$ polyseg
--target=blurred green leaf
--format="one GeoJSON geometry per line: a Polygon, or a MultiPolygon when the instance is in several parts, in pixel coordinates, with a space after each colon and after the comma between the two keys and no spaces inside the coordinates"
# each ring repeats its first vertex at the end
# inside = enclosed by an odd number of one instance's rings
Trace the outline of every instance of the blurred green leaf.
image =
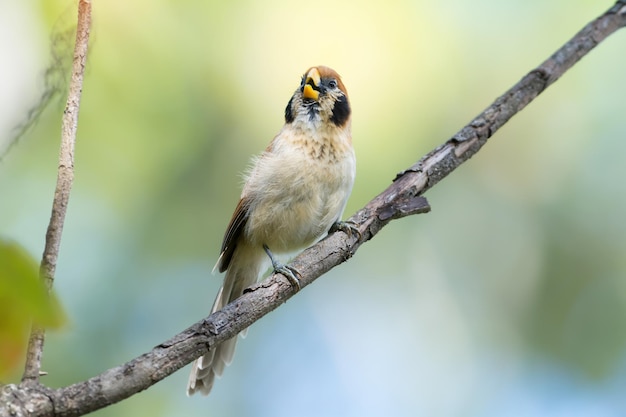
{"type": "Polygon", "coordinates": [[[26,348],[28,333],[32,322],[48,328],[58,328],[64,323],[65,317],[59,303],[54,294],[48,295],[46,290],[39,278],[37,264],[31,256],[16,243],[0,240],[0,342],[0,378],[5,377],[20,363],[20,359],[26,348]]]}

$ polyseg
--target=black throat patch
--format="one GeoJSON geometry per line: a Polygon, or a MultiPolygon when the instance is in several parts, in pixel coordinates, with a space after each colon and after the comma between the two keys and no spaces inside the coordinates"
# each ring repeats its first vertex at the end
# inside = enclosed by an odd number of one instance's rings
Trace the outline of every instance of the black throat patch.
{"type": "Polygon", "coordinates": [[[318,118],[319,113],[320,109],[318,103],[313,101],[309,103],[305,103],[306,110],[309,117],[309,120],[312,121],[318,118]]]}

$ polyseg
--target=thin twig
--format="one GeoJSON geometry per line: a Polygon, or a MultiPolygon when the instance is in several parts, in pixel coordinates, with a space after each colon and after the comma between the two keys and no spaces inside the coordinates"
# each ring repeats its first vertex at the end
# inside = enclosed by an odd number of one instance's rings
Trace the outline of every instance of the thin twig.
{"type": "MultiPolygon", "coordinates": [[[[91,2],[87,0],[80,0],[78,6],[78,19],[71,80],[70,81],[67,101],[62,120],[61,141],[57,182],[53,202],[51,216],[46,235],[46,241],[40,268],[40,277],[49,292],[52,288],[54,279],[64,222],[74,175],[74,153],[81,96],[91,23],[91,2]]],[[[25,368],[22,381],[39,381],[41,362],[45,331],[40,325],[33,324],[28,346],[25,368]]]]}
{"type": "MultiPolygon", "coordinates": [[[[420,194],[430,188],[477,152],[493,133],[530,102],[605,38],[626,24],[626,0],[620,0],[607,12],[589,24],[538,68],[532,71],[453,137],[420,160],[417,164],[398,175],[397,180],[350,219],[359,224],[360,234],[335,233],[302,253],[292,263],[302,274],[300,282],[304,287],[327,271],[351,257],[361,244],[370,239],[391,220],[428,210],[428,205],[420,194]]],[[[148,388],[178,370],[216,345],[234,336],[260,318],[282,304],[293,295],[293,289],[288,280],[277,273],[263,281],[221,310],[200,321],[148,352],[124,364],[106,371],[88,380],[61,389],[52,389],[44,387],[8,386],[0,392],[0,417],[15,410],[30,410],[30,416],[80,416],[120,401],[148,388]]]]}

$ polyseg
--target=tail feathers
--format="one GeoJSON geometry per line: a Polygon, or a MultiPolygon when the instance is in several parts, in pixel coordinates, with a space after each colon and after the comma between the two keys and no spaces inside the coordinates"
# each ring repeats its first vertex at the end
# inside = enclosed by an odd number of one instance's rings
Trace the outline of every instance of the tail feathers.
{"type": "Polygon", "coordinates": [[[208,396],[213,386],[215,378],[221,377],[226,366],[231,364],[234,354],[237,340],[236,336],[224,342],[214,349],[211,349],[207,354],[196,360],[193,364],[188,384],[187,395],[193,395],[196,391],[208,396]]]}
{"type": "MultiPolygon", "coordinates": [[[[224,370],[232,361],[237,341],[236,336],[209,350],[204,356],[194,361],[188,383],[186,395],[190,396],[197,392],[208,395],[212,388],[215,378],[220,378],[224,370]]],[[[215,312],[221,309],[227,304],[233,301],[241,295],[244,289],[255,283],[264,262],[264,256],[262,250],[257,253],[249,253],[243,258],[249,261],[245,265],[241,265],[239,256],[246,255],[236,251],[225,277],[224,282],[218,293],[211,312],[215,312]]],[[[245,335],[245,331],[239,334],[245,335]]]]}

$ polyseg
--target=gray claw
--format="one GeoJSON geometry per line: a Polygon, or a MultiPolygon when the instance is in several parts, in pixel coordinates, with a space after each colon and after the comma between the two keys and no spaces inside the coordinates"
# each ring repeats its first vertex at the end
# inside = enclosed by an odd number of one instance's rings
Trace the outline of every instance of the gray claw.
{"type": "Polygon", "coordinates": [[[270,259],[275,273],[279,273],[285,276],[296,290],[297,293],[301,288],[299,277],[301,278],[301,275],[299,271],[291,266],[285,265],[277,261],[267,245],[263,245],[264,250],[270,259]]]}
{"type": "Polygon", "coordinates": [[[328,234],[338,231],[342,231],[351,238],[355,234],[357,235],[359,240],[361,240],[362,236],[357,223],[353,221],[336,221],[331,227],[328,234]]]}

